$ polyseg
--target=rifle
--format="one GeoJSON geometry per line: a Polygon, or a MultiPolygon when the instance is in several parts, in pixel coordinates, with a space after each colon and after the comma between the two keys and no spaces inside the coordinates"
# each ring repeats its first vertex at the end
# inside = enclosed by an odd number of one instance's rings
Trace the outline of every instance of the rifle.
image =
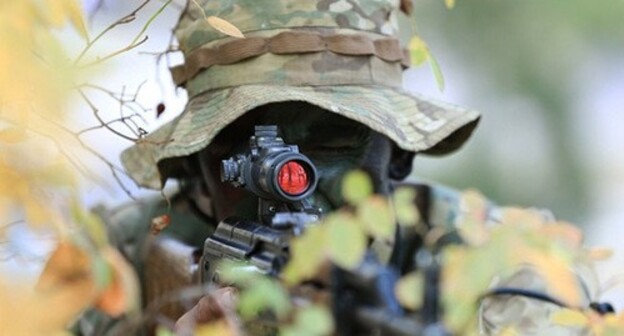
{"type": "MultiPolygon", "coordinates": [[[[223,260],[244,261],[251,269],[268,275],[277,276],[289,259],[289,240],[302,233],[305,228],[320,220],[322,209],[315,208],[308,198],[315,190],[318,181],[316,169],[311,161],[299,151],[297,145],[287,145],[278,135],[277,126],[256,126],[254,135],[250,139],[248,153],[236,155],[221,162],[221,180],[235,186],[249,190],[258,197],[258,215],[256,220],[231,217],[220,222],[212,236],[206,239],[200,261],[200,278],[202,283],[209,282],[221,284],[219,265],[223,260]]],[[[438,322],[438,293],[439,265],[434,257],[429,258],[427,264],[423,266],[426,274],[425,303],[431,306],[419,316],[406,313],[401,307],[394,295],[394,287],[399,277],[397,268],[382,264],[376,260],[372,253],[368,253],[358,269],[350,272],[332,265],[330,288],[332,295],[332,309],[340,335],[372,334],[395,335],[447,335],[438,322]]]]}

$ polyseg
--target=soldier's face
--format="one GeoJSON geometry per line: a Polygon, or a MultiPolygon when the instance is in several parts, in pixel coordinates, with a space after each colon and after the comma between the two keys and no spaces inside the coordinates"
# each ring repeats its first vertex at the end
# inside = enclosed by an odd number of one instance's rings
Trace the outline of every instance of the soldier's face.
{"type": "MultiPolygon", "coordinates": [[[[392,142],[386,137],[359,123],[311,105],[302,103],[286,103],[269,105],[259,109],[232,125],[230,134],[235,132],[240,142],[230,148],[230,152],[222,155],[220,159],[227,158],[246,147],[255,125],[277,125],[281,136],[286,144],[295,144],[299,146],[299,150],[311,160],[317,168],[319,180],[317,191],[313,195],[313,203],[325,211],[330,211],[344,205],[341,193],[341,180],[348,171],[361,168],[371,176],[376,193],[386,194],[389,190],[389,176],[388,172],[392,150],[392,142]]],[[[237,207],[235,214],[249,216],[248,212],[257,210],[252,206],[237,207]]],[[[227,136],[229,142],[234,140],[233,134],[227,136]]]]}

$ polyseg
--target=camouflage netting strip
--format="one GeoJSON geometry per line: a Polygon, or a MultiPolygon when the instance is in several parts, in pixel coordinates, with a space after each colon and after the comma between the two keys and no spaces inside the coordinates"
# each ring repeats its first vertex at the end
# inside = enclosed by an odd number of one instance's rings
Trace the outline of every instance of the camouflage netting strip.
{"type": "Polygon", "coordinates": [[[174,82],[179,86],[183,86],[187,81],[193,78],[201,71],[215,65],[225,65],[237,63],[246,59],[269,53],[277,55],[299,54],[328,51],[341,55],[354,56],[374,56],[388,62],[400,62],[404,68],[409,66],[409,58],[406,51],[402,49],[398,40],[393,38],[372,39],[371,37],[363,35],[349,35],[339,34],[326,36],[313,32],[284,32],[269,38],[254,37],[231,41],[212,48],[199,49],[189,54],[186,60],[186,64],[175,67],[171,69],[174,82]]]}

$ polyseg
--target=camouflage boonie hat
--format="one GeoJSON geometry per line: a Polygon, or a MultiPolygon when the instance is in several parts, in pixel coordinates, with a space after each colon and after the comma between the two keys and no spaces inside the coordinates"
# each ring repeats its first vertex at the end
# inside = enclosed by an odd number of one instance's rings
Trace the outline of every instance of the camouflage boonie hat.
{"type": "Polygon", "coordinates": [[[131,177],[141,186],[159,190],[169,175],[157,166],[162,160],[190,155],[206,147],[223,128],[250,110],[269,103],[289,101],[304,101],[359,122],[388,137],[403,149],[416,152],[431,151],[440,154],[453,150],[460,146],[480,118],[477,112],[429,100],[402,90],[402,72],[407,67],[409,58],[398,40],[398,20],[401,4],[398,0],[198,0],[188,3],[174,32],[185,57],[185,64],[171,69],[174,81],[188,90],[189,103],[182,114],[122,153],[122,163],[131,177]],[[220,17],[244,32],[245,38],[227,37],[209,25],[205,17],[220,17]]]}

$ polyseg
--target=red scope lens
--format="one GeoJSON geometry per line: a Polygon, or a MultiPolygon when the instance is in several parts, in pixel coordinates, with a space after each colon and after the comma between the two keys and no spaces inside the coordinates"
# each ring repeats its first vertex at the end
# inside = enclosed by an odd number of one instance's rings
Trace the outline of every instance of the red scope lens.
{"type": "Polygon", "coordinates": [[[306,191],[310,184],[307,172],[303,166],[298,161],[289,161],[280,168],[277,178],[279,186],[284,193],[291,195],[299,195],[306,191]]]}

